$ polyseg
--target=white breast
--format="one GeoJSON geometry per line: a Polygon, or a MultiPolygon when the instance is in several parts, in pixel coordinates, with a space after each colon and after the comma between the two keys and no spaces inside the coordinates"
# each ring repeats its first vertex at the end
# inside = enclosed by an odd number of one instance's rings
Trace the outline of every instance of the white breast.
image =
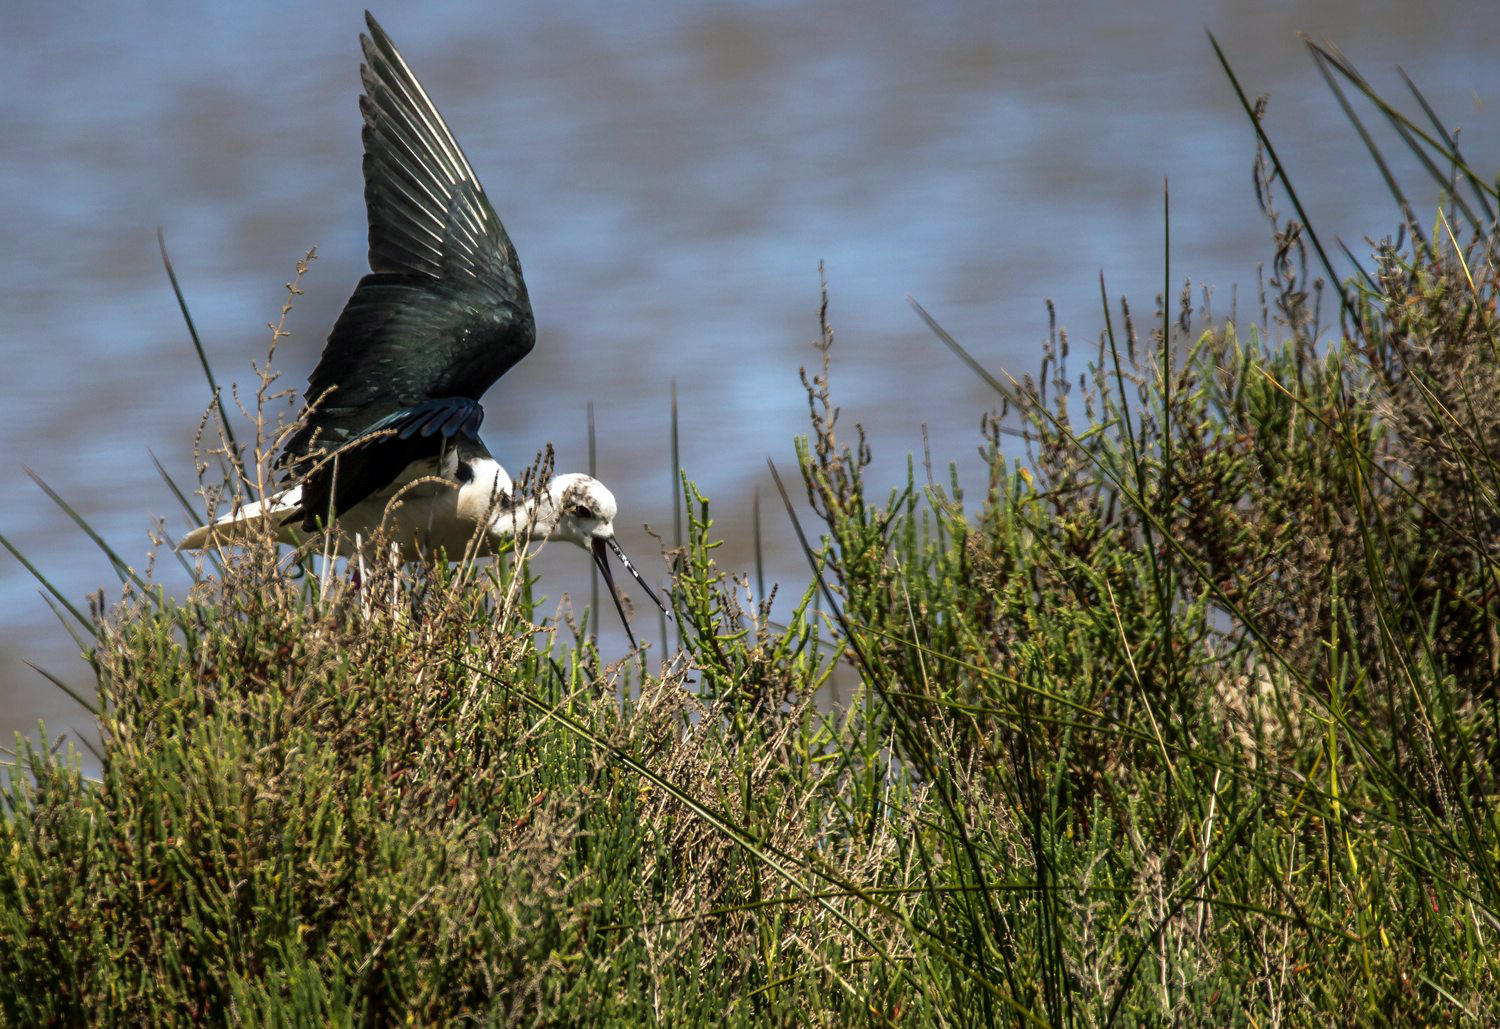
{"type": "Polygon", "coordinates": [[[511,478],[497,462],[485,457],[469,463],[474,474],[468,482],[458,482],[451,469],[439,480],[432,476],[436,469],[426,462],[410,465],[391,487],[381,490],[345,513],[339,518],[339,526],[347,540],[340,549],[345,551],[354,537],[370,540],[378,531],[404,548],[414,545],[428,552],[443,549],[451,560],[472,552],[483,556],[494,552],[494,542],[489,527],[510,503],[511,478]]]}

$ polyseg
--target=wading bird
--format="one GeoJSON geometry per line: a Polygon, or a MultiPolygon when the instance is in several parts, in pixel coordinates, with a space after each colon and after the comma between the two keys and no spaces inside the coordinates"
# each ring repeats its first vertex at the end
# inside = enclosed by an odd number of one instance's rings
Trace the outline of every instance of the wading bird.
{"type": "Polygon", "coordinates": [[[449,556],[493,554],[510,540],[551,539],[573,542],[591,552],[624,622],[625,615],[607,557],[611,550],[659,608],[667,609],[625,555],[615,537],[616,502],[610,491],[589,475],[558,474],[530,496],[519,497],[511,477],[479,439],[482,394],[533,348],[535,324],[516,251],[456,139],[389,37],[367,11],[368,36],[361,34],[364,171],[371,273],[361,279],[334,326],[304,394],[310,409],[277,458],[290,484],[272,497],[243,506],[187,534],[178,549],[197,549],[269,529],[288,543],[337,524],[343,553],[354,539],[368,540],[379,531],[399,545],[446,551],[449,556]]]}

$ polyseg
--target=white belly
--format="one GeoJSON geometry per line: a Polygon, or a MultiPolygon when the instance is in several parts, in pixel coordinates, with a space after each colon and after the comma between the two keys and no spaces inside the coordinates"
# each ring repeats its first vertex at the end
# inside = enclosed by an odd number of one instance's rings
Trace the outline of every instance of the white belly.
{"type": "MultiPolygon", "coordinates": [[[[512,534],[517,512],[511,506],[513,482],[503,468],[490,457],[470,461],[468,481],[458,480],[456,463],[437,478],[433,462],[420,462],[407,467],[399,481],[348,510],[339,518],[331,551],[347,557],[379,536],[398,545],[404,557],[419,552],[435,556],[440,549],[452,561],[468,555],[491,556],[512,534]]],[[[251,538],[266,530],[268,520],[280,541],[300,546],[308,539],[301,529],[301,489],[299,485],[263,500],[231,509],[213,523],[192,530],[179,544],[179,549],[192,550],[251,538]]]]}
{"type": "Polygon", "coordinates": [[[432,477],[432,469],[413,465],[393,486],[375,494],[345,512],[338,520],[336,552],[346,556],[380,535],[399,546],[404,556],[419,552],[430,555],[443,551],[449,560],[492,555],[504,537],[493,530],[496,522],[510,500],[511,479],[497,462],[482,459],[472,463],[476,475],[466,484],[445,477],[439,480],[432,477]]]}

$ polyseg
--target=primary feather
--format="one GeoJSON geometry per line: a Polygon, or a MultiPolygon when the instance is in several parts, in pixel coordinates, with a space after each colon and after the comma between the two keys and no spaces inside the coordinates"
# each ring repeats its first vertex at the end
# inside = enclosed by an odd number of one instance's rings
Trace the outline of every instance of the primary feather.
{"type": "Polygon", "coordinates": [[[378,22],[366,14],[370,34],[362,37],[364,177],[369,224],[369,274],[362,278],[334,326],[305,394],[313,412],[285,446],[285,462],[295,471],[320,450],[326,453],[370,431],[380,420],[425,403],[452,398],[477,401],[494,382],[533,348],[535,336],[533,317],[517,254],[470,164],[436,108],[378,22]]]}

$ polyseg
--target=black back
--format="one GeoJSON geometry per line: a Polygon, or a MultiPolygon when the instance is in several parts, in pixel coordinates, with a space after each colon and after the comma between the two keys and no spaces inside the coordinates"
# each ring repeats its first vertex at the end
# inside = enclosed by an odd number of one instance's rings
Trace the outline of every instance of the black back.
{"type": "Polygon", "coordinates": [[[363,434],[382,419],[429,401],[460,397],[475,401],[504,373],[532,349],[535,336],[533,317],[516,252],[457,141],[387,35],[367,12],[368,37],[362,35],[364,177],[369,223],[369,274],[360,281],[333,328],[305,395],[317,408],[286,444],[283,460],[294,467],[316,451],[329,451],[363,434]]]}

